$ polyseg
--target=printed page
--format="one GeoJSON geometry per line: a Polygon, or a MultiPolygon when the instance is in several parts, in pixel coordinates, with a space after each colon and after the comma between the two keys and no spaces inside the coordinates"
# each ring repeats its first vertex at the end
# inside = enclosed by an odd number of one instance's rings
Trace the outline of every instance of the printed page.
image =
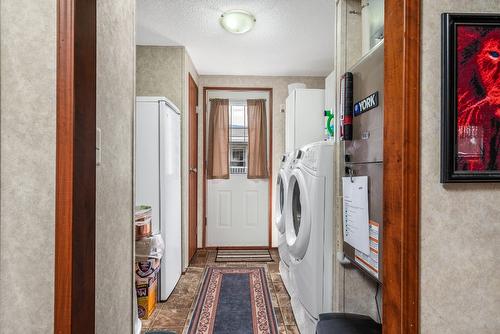
{"type": "Polygon", "coordinates": [[[344,236],[344,241],[348,243],[356,249],[361,252],[368,255],[370,254],[369,245],[369,222],[368,199],[368,176],[360,176],[358,177],[343,177],[343,214],[344,236]]]}

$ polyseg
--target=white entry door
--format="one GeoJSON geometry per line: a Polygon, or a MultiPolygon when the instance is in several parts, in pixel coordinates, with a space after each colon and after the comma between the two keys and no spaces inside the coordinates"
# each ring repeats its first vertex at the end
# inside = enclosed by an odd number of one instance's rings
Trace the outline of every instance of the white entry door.
{"type": "MultiPolygon", "coordinates": [[[[248,179],[246,173],[248,132],[246,128],[246,100],[262,98],[269,101],[268,92],[234,92],[208,91],[208,98],[228,98],[230,102],[230,150],[229,157],[231,174],[229,179],[207,180],[207,212],[206,243],[207,247],[226,246],[267,246],[269,242],[268,238],[269,183],[268,179],[248,179]]],[[[265,108],[268,112],[268,102],[265,108]]],[[[267,111],[268,122],[270,116],[267,111]]],[[[210,105],[209,100],[206,105],[210,105]]]]}

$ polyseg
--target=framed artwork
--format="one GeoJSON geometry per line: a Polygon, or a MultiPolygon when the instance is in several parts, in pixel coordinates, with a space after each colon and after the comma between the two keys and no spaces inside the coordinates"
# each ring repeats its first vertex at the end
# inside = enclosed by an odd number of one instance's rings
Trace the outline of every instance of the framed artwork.
{"type": "Polygon", "coordinates": [[[469,14],[443,13],[442,18],[442,106],[441,161],[441,183],[462,182],[500,182],[500,14],[469,14]]]}

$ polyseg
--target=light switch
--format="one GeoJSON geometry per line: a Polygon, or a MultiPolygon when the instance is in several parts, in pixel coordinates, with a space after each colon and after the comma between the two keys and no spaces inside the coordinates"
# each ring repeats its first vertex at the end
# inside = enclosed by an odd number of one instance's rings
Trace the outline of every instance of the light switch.
{"type": "Polygon", "coordinates": [[[96,128],[96,166],[100,166],[101,164],[102,159],[101,148],[101,130],[100,128],[96,128]]]}

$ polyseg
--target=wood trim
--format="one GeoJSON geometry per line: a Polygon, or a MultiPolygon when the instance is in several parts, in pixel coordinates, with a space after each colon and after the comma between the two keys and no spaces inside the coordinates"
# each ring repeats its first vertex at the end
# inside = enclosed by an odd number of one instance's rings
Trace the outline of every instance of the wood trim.
{"type": "Polygon", "coordinates": [[[72,218],[73,212],[72,203],[73,184],[72,180],[73,168],[73,131],[74,117],[73,112],[74,96],[73,92],[74,82],[73,71],[74,63],[74,42],[73,21],[74,11],[73,2],[58,0],[57,43],[57,73],[56,114],[56,182],[55,231],[55,282],[54,333],[71,333],[72,269],[72,218]]]}
{"type": "Polygon", "coordinates": [[[199,150],[198,139],[198,127],[199,115],[196,113],[196,124],[195,143],[192,143],[191,123],[191,107],[192,109],[191,100],[192,88],[195,88],[194,97],[194,108],[196,109],[198,105],[198,99],[199,89],[197,84],[190,73],[188,73],[188,113],[187,117],[188,121],[188,184],[188,260],[189,263],[196,252],[198,241],[198,203],[197,199],[198,195],[198,177],[199,173],[197,170],[196,175],[195,184],[196,190],[192,193],[191,175],[190,168],[198,168],[198,154],[199,150]],[[191,201],[194,196],[196,209],[194,220],[195,221],[194,232],[192,229],[191,223],[192,216],[191,207],[191,201]],[[196,147],[195,167],[191,165],[191,151],[192,145],[190,144],[194,144],[196,147]]]}
{"type": "Polygon", "coordinates": [[[68,1],[58,0],[57,43],[56,150],[55,262],[54,311],[54,333],[63,334],[94,333],[95,329],[95,197],[96,157],[94,144],[96,136],[96,1],[72,0],[68,1]]]}
{"type": "Polygon", "coordinates": [[[202,194],[202,222],[203,226],[202,227],[202,248],[205,248],[206,244],[206,226],[207,222],[206,213],[206,202],[207,184],[206,147],[206,114],[207,108],[206,101],[207,91],[205,86],[203,89],[203,114],[202,119],[203,117],[202,138],[203,146],[202,151],[203,149],[202,173],[203,182],[202,189],[203,193],[202,194]]]}
{"type": "Polygon", "coordinates": [[[273,156],[273,92],[272,87],[269,92],[269,130],[269,147],[268,162],[269,166],[268,168],[269,178],[268,187],[269,185],[268,208],[268,222],[269,220],[268,229],[268,248],[270,249],[272,246],[272,228],[273,224],[272,219],[272,209],[273,199],[272,192],[274,179],[273,181],[273,162],[272,164],[273,156]]]}
{"type": "Polygon", "coordinates": [[[268,219],[268,248],[271,248],[272,244],[272,193],[273,185],[272,174],[273,140],[273,88],[251,87],[223,87],[214,86],[210,87],[203,87],[203,167],[203,237],[202,248],[207,249],[206,244],[206,227],[207,223],[206,216],[206,201],[207,191],[206,182],[207,178],[206,165],[206,133],[207,95],[207,91],[211,90],[236,91],[265,91],[269,92],[269,124],[270,129],[269,134],[269,145],[270,145],[268,157],[269,178],[268,219]]]}
{"type": "Polygon", "coordinates": [[[420,186],[419,182],[420,114],[420,0],[385,0],[385,19],[384,38],[385,42],[384,69],[384,179],[383,183],[384,191],[383,276],[383,333],[392,334],[396,333],[419,334],[419,210],[420,206],[419,199],[420,186]]]}

